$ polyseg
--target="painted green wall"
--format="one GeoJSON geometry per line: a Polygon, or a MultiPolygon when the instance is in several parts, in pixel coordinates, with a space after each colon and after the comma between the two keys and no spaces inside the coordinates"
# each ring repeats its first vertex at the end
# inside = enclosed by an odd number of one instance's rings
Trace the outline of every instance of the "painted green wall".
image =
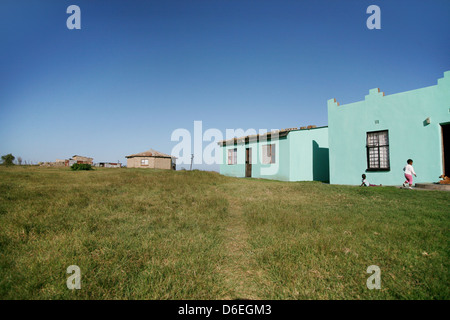
{"type": "Polygon", "coordinates": [[[237,145],[232,145],[224,146],[220,147],[222,155],[222,164],[220,164],[220,173],[224,175],[236,177],[245,177],[245,144],[239,144],[237,145]],[[228,150],[237,148],[237,164],[228,165],[228,150]]]}
{"type": "Polygon", "coordinates": [[[287,138],[284,137],[279,140],[258,142],[250,142],[246,144],[238,144],[221,147],[223,161],[220,167],[220,173],[228,176],[241,177],[245,177],[245,162],[246,148],[252,148],[252,177],[257,178],[263,178],[289,181],[289,146],[287,138]],[[276,162],[273,164],[262,164],[262,146],[268,144],[275,144],[276,156],[276,162]],[[237,164],[228,165],[228,149],[237,148],[237,164]]]}
{"type": "Polygon", "coordinates": [[[447,71],[437,85],[410,91],[385,96],[377,89],[372,89],[363,101],[338,106],[334,99],[328,101],[329,140],[330,154],[330,183],[358,185],[361,183],[361,175],[365,173],[369,182],[374,184],[393,185],[401,185],[404,180],[403,168],[408,158],[412,158],[417,176],[413,182],[437,182],[443,170],[441,124],[450,122],[450,71],[447,71]],[[367,172],[366,137],[368,131],[388,130],[389,137],[390,171],[384,172],[367,172]],[[426,118],[430,118],[430,124],[426,124],[426,118]]]}
{"type": "Polygon", "coordinates": [[[252,177],[289,181],[329,181],[328,152],[328,128],[323,127],[306,130],[301,130],[291,131],[286,137],[282,137],[278,140],[270,141],[250,142],[247,144],[230,145],[221,147],[222,155],[222,163],[220,167],[220,173],[225,175],[237,177],[245,177],[245,149],[249,147],[252,148],[252,177]],[[276,145],[276,164],[262,164],[262,145],[273,143],[276,145]],[[237,158],[238,164],[232,165],[227,165],[227,150],[237,148],[237,158]]]}
{"type": "Polygon", "coordinates": [[[289,133],[290,145],[290,154],[291,164],[290,181],[329,181],[329,169],[328,128],[325,127],[321,128],[316,128],[308,130],[300,130],[289,133]]]}

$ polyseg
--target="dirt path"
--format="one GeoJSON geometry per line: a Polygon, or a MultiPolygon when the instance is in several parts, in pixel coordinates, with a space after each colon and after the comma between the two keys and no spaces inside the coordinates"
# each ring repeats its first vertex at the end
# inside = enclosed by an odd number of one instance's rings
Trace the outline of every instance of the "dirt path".
{"type": "Polygon", "coordinates": [[[226,276],[226,284],[232,296],[223,297],[226,299],[252,299],[250,300],[264,299],[264,296],[261,296],[263,288],[267,282],[264,270],[260,269],[257,265],[250,247],[248,243],[249,236],[246,230],[242,209],[238,201],[231,196],[227,196],[229,203],[229,211],[230,215],[227,223],[225,248],[226,252],[226,260],[225,264],[221,266],[221,272],[226,276]]]}

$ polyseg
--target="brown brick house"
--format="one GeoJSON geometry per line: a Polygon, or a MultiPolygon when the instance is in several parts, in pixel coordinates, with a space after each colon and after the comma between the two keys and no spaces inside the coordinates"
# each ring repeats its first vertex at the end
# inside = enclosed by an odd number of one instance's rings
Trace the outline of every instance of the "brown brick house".
{"type": "Polygon", "coordinates": [[[150,149],[150,150],[143,152],[126,156],[127,160],[127,168],[145,168],[166,169],[171,169],[176,170],[175,162],[176,158],[166,154],[150,149]]]}

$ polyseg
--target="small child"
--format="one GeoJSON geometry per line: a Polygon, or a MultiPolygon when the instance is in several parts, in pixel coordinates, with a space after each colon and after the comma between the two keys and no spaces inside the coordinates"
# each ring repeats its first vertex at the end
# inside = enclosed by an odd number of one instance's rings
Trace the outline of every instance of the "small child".
{"type": "MultiPolygon", "coordinates": [[[[371,184],[367,181],[366,176],[365,174],[362,174],[362,184],[359,186],[363,187],[363,186],[367,187],[372,186],[370,187],[376,186],[378,185],[371,184]]],[[[382,186],[381,183],[380,186],[382,186]]]]}
{"type": "Polygon", "coordinates": [[[413,164],[413,160],[412,159],[408,159],[407,162],[407,164],[403,169],[406,180],[403,184],[403,187],[406,187],[407,184],[409,184],[409,189],[412,189],[413,179],[412,175],[417,176],[412,165],[413,164]]]}

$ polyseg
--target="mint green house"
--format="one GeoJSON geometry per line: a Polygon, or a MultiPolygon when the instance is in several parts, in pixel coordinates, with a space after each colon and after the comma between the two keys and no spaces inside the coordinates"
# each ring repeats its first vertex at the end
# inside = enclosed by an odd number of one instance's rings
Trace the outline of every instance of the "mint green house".
{"type": "Polygon", "coordinates": [[[252,135],[223,141],[220,142],[221,158],[220,173],[227,176],[263,178],[287,181],[329,181],[328,146],[328,127],[320,127],[310,126],[304,129],[290,129],[256,135],[252,135]]]}
{"type": "Polygon", "coordinates": [[[409,158],[414,161],[413,165],[418,178],[414,178],[414,183],[438,182],[440,174],[450,175],[450,71],[446,71],[443,78],[438,80],[437,85],[390,95],[386,95],[378,89],[371,89],[363,101],[343,105],[339,105],[334,98],[328,101],[330,183],[357,185],[361,184],[361,175],[365,173],[369,182],[373,184],[394,185],[401,185],[404,180],[403,168],[409,158]]]}

